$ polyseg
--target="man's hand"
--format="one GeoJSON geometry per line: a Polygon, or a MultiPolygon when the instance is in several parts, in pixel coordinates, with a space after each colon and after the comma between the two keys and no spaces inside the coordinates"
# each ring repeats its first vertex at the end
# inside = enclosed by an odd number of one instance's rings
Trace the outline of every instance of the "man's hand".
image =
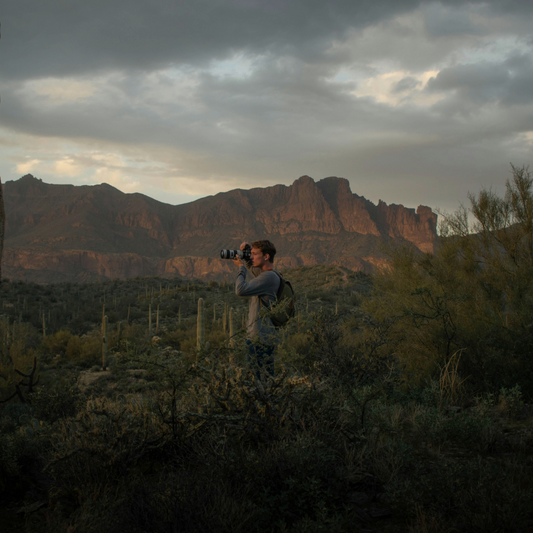
{"type": "MultiPolygon", "coordinates": [[[[241,266],[246,266],[246,264],[243,259],[239,258],[241,257],[236,257],[233,261],[237,267],[238,265],[239,269],[241,266]]],[[[244,242],[240,245],[240,250],[243,251],[248,247],[251,247],[250,243],[244,242]]]]}
{"type": "Polygon", "coordinates": [[[244,262],[241,258],[237,256],[235,259],[233,259],[234,264],[240,268],[242,266],[246,266],[244,262]]]}

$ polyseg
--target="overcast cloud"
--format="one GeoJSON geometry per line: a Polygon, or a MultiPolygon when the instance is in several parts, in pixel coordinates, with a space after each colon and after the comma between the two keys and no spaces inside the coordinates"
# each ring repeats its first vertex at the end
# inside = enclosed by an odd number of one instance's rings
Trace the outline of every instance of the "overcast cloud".
{"type": "Polygon", "coordinates": [[[397,0],[354,0],[325,2],[316,0],[197,0],[193,2],[122,0],[64,1],[4,0],[0,9],[1,34],[0,47],[0,174],[5,182],[30,172],[47,182],[85,184],[106,182],[126,192],[139,191],[172,204],[231,189],[290,183],[305,173],[318,180],[331,175],[349,178],[353,191],[372,200],[414,206],[421,204],[452,210],[471,193],[487,186],[501,192],[512,164],[533,164],[533,2],[513,0],[488,2],[397,0]]]}

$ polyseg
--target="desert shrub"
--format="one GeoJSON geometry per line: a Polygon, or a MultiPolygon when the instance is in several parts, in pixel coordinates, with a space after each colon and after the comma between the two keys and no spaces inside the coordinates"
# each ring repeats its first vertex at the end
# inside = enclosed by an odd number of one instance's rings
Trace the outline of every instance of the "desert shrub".
{"type": "Polygon", "coordinates": [[[530,516],[531,484],[526,481],[523,470],[509,465],[476,460],[464,462],[443,458],[423,464],[414,461],[409,464],[411,475],[398,475],[388,488],[393,496],[393,504],[399,514],[415,516],[422,508],[431,515],[446,516],[451,526],[461,531],[476,533],[487,532],[513,532],[530,516]],[[503,478],[515,477],[512,483],[501,483],[503,478]]]}
{"type": "Polygon", "coordinates": [[[0,418],[3,430],[10,431],[16,427],[21,423],[21,417],[25,416],[29,416],[33,414],[33,409],[30,403],[11,403],[7,404],[4,404],[1,411],[0,418]]]}
{"type": "Polygon", "coordinates": [[[147,334],[147,325],[135,324],[125,324],[121,330],[121,336],[122,340],[127,340],[131,343],[143,344],[146,340],[147,334]]]}
{"type": "Polygon", "coordinates": [[[35,418],[49,422],[54,422],[61,419],[75,416],[83,404],[85,400],[78,388],[73,384],[61,379],[51,385],[49,389],[41,388],[29,396],[35,418]]]}
{"type": "Polygon", "coordinates": [[[360,470],[347,468],[343,460],[339,460],[338,449],[323,442],[310,432],[302,432],[289,441],[283,440],[261,449],[255,454],[255,461],[244,464],[245,482],[254,487],[256,502],[263,512],[258,519],[258,530],[264,530],[272,527],[273,523],[280,527],[291,527],[304,519],[321,522],[327,522],[327,518],[347,512],[340,501],[347,506],[346,495],[356,483],[364,478],[360,470]]]}
{"type": "Polygon", "coordinates": [[[320,300],[321,302],[336,303],[336,296],[329,291],[317,289],[307,292],[307,299],[312,300],[320,300]]]}
{"type": "Polygon", "coordinates": [[[226,334],[222,329],[218,330],[214,329],[207,332],[206,337],[206,342],[209,342],[210,348],[217,348],[226,343],[229,336],[229,327],[226,334]]]}
{"type": "Polygon", "coordinates": [[[73,335],[70,331],[62,330],[54,334],[45,336],[42,341],[42,348],[44,352],[53,355],[61,355],[65,354],[69,341],[73,335]]]}
{"type": "Polygon", "coordinates": [[[73,335],[78,336],[88,333],[93,327],[91,323],[92,322],[84,321],[82,317],[78,316],[68,321],[67,328],[73,335]]]}
{"type": "MultiPolygon", "coordinates": [[[[338,317],[322,313],[316,313],[309,316],[306,347],[295,359],[294,363],[303,370],[330,379],[333,386],[341,386],[351,390],[355,387],[362,386],[372,383],[380,383],[390,374],[394,364],[394,358],[389,350],[384,345],[387,341],[386,335],[381,332],[379,327],[367,323],[366,335],[359,335],[356,340],[352,337],[346,342],[347,330],[343,326],[338,317]]],[[[295,336],[296,345],[303,342],[302,336],[295,336]]],[[[291,340],[287,344],[291,347],[291,340]]]]}
{"type": "Polygon", "coordinates": [[[53,437],[54,449],[49,465],[53,470],[54,480],[70,490],[81,489],[85,484],[102,483],[126,471],[129,466],[134,465],[147,453],[157,449],[158,437],[161,433],[161,425],[155,414],[151,414],[144,400],[133,397],[119,401],[100,398],[88,401],[85,408],[80,410],[74,418],[64,419],[56,425],[53,437]],[[61,463],[61,468],[56,470],[53,465],[61,463]]]}
{"type": "MultiPolygon", "coordinates": [[[[81,406],[74,415],[56,420],[46,440],[53,447],[47,451],[48,523],[63,522],[84,531],[170,531],[177,522],[183,531],[310,531],[350,531],[378,526],[354,496],[368,500],[383,495],[393,508],[395,522],[415,520],[419,526],[444,515],[449,526],[468,533],[516,529],[528,519],[527,501],[531,496],[531,461],[525,455],[519,460],[499,458],[491,464],[481,457],[495,451],[494,442],[502,440],[501,430],[493,431],[504,411],[498,410],[500,396],[509,402],[521,400],[515,390],[493,396],[489,407],[450,411],[448,401],[442,401],[438,380],[425,392],[411,393],[381,374],[343,384],[321,370],[307,374],[280,368],[277,376],[258,381],[248,368],[231,362],[240,358],[239,347],[200,351],[188,360],[176,351],[155,345],[135,360],[124,361],[125,366],[134,364],[138,376],[150,377],[153,388],[140,394],[117,395],[113,398],[94,398],[81,406]],[[501,516],[491,507],[494,503],[502,512],[501,516]],[[509,516],[516,501],[516,516],[509,516]],[[399,392],[387,390],[384,381],[399,392]]],[[[319,344],[343,332],[329,324],[317,338],[317,354],[339,359],[338,346],[334,346],[334,356],[319,344]]],[[[36,412],[27,417],[10,407],[30,432],[42,432],[36,412]]],[[[8,433],[19,431],[10,416],[8,433]]],[[[7,446],[5,465],[16,450],[7,446]]]]}
{"type": "Polygon", "coordinates": [[[377,318],[391,320],[393,325],[389,331],[398,355],[410,373],[412,382],[435,378],[454,353],[462,352],[459,370],[472,389],[498,391],[501,387],[512,388],[518,383],[526,396],[533,395],[532,360],[529,356],[533,347],[533,336],[529,327],[533,319],[533,300],[528,289],[533,281],[533,247],[533,179],[527,169],[513,168],[513,179],[507,182],[507,192],[502,199],[490,191],[482,190],[478,196],[470,195],[470,214],[464,208],[454,215],[446,215],[441,231],[445,238],[435,254],[420,254],[413,248],[399,248],[391,252],[391,268],[375,276],[375,291],[372,299],[366,303],[366,309],[377,318]],[[469,214],[473,215],[474,223],[470,223],[469,214]]]}
{"type": "Polygon", "coordinates": [[[46,438],[47,428],[42,426],[40,422],[33,416],[33,411],[28,404],[11,404],[6,406],[0,418],[0,499],[6,502],[20,498],[32,488],[43,467],[42,458],[46,450],[47,442],[46,438]]]}
{"type": "Polygon", "coordinates": [[[39,345],[40,337],[34,328],[29,324],[25,324],[15,323],[11,324],[9,320],[3,319],[0,322],[0,336],[3,340],[0,347],[0,367],[4,365],[25,365],[27,360],[31,360],[39,345]]]}
{"type": "Polygon", "coordinates": [[[452,444],[467,447],[473,450],[485,451],[487,444],[493,443],[495,435],[499,431],[492,417],[470,410],[466,410],[459,412],[441,410],[434,408],[420,408],[412,424],[413,438],[417,438],[436,446],[452,444]]]}
{"type": "Polygon", "coordinates": [[[9,355],[14,362],[28,351],[34,351],[38,348],[41,338],[37,331],[29,323],[15,323],[10,326],[4,323],[2,328],[0,326],[0,335],[3,335],[3,339],[8,337],[6,329],[9,329],[10,344],[9,349],[9,355]]]}
{"type": "Polygon", "coordinates": [[[515,385],[514,387],[507,389],[503,386],[499,392],[499,403],[498,407],[501,412],[503,412],[513,418],[518,417],[521,413],[524,407],[523,395],[519,385],[515,385]]]}
{"type": "Polygon", "coordinates": [[[94,365],[101,360],[102,352],[102,342],[100,332],[92,330],[89,334],[81,336],[70,336],[66,345],[65,352],[65,357],[70,361],[78,365],[88,368],[94,365]]]}
{"type": "Polygon", "coordinates": [[[310,357],[309,353],[312,347],[312,342],[308,333],[295,333],[289,336],[287,340],[284,343],[284,348],[290,354],[286,358],[290,360],[294,364],[296,359],[306,360],[310,357]],[[293,356],[296,355],[296,358],[293,356]]]}
{"type": "Polygon", "coordinates": [[[102,531],[137,530],[143,524],[151,523],[151,531],[165,531],[177,520],[191,531],[238,531],[263,531],[274,522],[288,527],[307,517],[313,521],[346,514],[342,503],[349,488],[361,479],[356,462],[348,464],[342,437],[344,431],[353,434],[351,412],[343,408],[343,400],[331,394],[325,384],[313,378],[289,376],[285,371],[261,384],[249,370],[228,364],[232,350],[211,355],[202,352],[197,362],[189,364],[178,356],[155,350],[145,356],[144,363],[158,379],[154,393],[147,397],[131,395],[113,400],[100,398],[88,402],[75,417],[58,421],[52,436],[53,450],[47,470],[52,477],[51,498],[59,496],[77,508],[72,519],[86,531],[98,526],[102,531]],[[127,478],[128,486],[120,484],[127,478]]]}

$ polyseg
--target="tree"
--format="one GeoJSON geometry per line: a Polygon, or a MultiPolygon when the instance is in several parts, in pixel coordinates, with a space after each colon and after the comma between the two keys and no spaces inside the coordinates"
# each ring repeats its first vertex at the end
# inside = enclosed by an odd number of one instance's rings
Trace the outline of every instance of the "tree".
{"type": "Polygon", "coordinates": [[[451,216],[445,216],[441,228],[441,235],[455,241],[464,262],[464,266],[473,274],[471,278],[482,292],[486,302],[490,303],[504,325],[522,328],[529,327],[533,314],[532,286],[533,274],[533,178],[527,167],[519,168],[512,166],[513,175],[512,180],[507,180],[505,197],[501,198],[490,190],[482,190],[477,197],[470,193],[469,198],[471,204],[470,213],[474,218],[472,224],[469,219],[469,212],[463,208],[451,216]]]}
{"type": "Polygon", "coordinates": [[[422,254],[411,248],[398,248],[392,252],[390,269],[377,276],[374,297],[367,305],[375,317],[393,319],[394,327],[390,330],[397,348],[397,353],[413,376],[421,379],[436,376],[454,354],[461,350],[461,371],[471,385],[480,389],[492,389],[519,384],[533,396],[533,312],[533,178],[527,167],[512,167],[512,179],[506,181],[506,193],[502,198],[486,188],[477,195],[469,194],[470,208],[462,207],[453,215],[443,214],[440,226],[441,244],[434,255],[422,254]]]}

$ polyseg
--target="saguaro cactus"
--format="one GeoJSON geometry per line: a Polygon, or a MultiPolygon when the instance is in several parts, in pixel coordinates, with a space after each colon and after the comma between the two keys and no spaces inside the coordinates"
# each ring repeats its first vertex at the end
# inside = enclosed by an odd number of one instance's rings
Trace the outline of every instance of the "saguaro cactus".
{"type": "Polygon", "coordinates": [[[199,298],[198,301],[197,329],[197,348],[199,349],[205,345],[205,327],[204,306],[204,302],[203,298],[199,298]]]}
{"type": "Polygon", "coordinates": [[[107,366],[107,358],[108,340],[107,335],[108,317],[104,315],[102,322],[102,369],[105,370],[107,366]]]}
{"type": "Polygon", "coordinates": [[[151,304],[149,304],[149,333],[151,336],[152,332],[152,321],[151,308],[151,304]]]}
{"type": "Polygon", "coordinates": [[[229,327],[230,345],[232,346],[234,345],[234,341],[233,337],[235,333],[234,328],[234,313],[233,308],[230,308],[229,313],[229,327]]]}
{"type": "Polygon", "coordinates": [[[156,318],[156,332],[155,330],[156,335],[158,334],[159,324],[159,305],[157,305],[156,318]]]}

